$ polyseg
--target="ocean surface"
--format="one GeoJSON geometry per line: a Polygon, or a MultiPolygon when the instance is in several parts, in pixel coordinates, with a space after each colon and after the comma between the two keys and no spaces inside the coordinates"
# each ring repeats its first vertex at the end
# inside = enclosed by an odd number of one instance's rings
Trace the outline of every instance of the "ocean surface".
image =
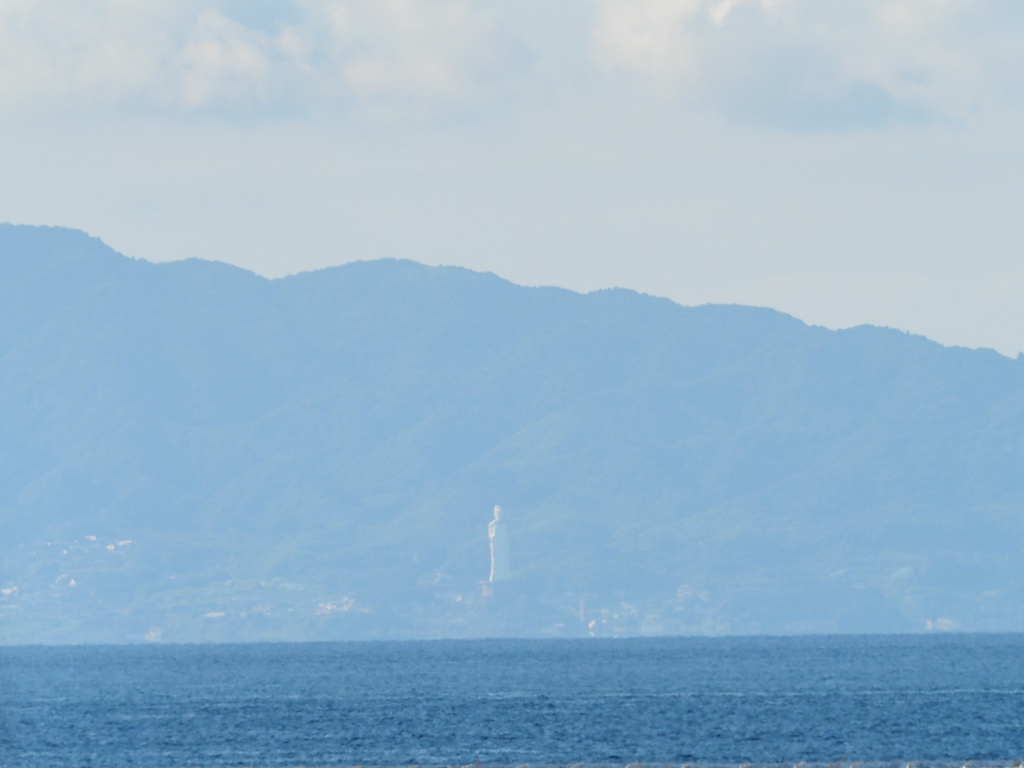
{"type": "Polygon", "coordinates": [[[940,765],[971,760],[994,764],[1024,758],[1024,635],[930,635],[895,637],[830,637],[549,641],[464,641],[247,645],[0,648],[0,766],[24,768],[51,766],[272,766],[382,764],[660,763],[905,762],[940,765]]]}

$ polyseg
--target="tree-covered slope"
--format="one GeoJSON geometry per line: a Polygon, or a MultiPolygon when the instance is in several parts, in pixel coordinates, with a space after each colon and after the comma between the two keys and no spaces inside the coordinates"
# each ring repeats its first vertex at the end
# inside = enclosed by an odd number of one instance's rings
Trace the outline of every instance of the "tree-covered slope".
{"type": "Polygon", "coordinates": [[[620,289],[587,294],[515,286],[492,275],[397,261],[363,262],[271,281],[223,264],[187,260],[163,265],[131,260],[76,231],[0,225],[0,641],[165,640],[716,632],[899,631],[933,628],[1024,629],[1024,579],[1018,575],[1024,541],[1024,362],[871,326],[832,332],[767,309],[732,306],[685,307],[620,289]],[[514,579],[484,598],[481,582],[489,572],[487,524],[494,503],[507,511],[514,579]]]}

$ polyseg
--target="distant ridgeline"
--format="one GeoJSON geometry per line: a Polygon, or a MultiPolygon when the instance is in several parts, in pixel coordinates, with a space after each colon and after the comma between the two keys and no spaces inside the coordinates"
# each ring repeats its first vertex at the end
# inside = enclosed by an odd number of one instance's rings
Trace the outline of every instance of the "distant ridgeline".
{"type": "Polygon", "coordinates": [[[733,306],[687,307],[622,289],[590,293],[517,286],[490,274],[397,261],[361,262],[271,281],[228,265],[192,260],[157,265],[124,257],[78,231],[0,225],[0,642],[143,641],[826,632],[1024,629],[1024,363],[990,351],[943,347],[924,338],[872,326],[832,332],[768,309],[733,306]],[[507,578],[491,581],[490,524],[497,504],[507,542],[507,578]]]}

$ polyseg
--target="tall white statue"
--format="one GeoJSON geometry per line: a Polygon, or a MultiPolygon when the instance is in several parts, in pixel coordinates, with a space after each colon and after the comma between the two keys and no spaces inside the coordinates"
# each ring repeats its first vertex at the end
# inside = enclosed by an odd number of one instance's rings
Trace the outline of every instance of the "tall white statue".
{"type": "Polygon", "coordinates": [[[501,520],[501,506],[494,506],[494,518],[489,524],[489,532],[491,560],[490,582],[505,581],[510,580],[511,576],[508,563],[508,534],[505,526],[501,520]]]}

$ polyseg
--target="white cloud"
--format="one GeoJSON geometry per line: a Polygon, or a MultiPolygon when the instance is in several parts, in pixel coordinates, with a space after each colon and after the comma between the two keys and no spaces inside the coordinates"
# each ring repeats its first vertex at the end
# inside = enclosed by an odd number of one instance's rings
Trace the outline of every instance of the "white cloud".
{"type": "Polygon", "coordinates": [[[1023,58],[1017,53],[1021,18],[1009,25],[1000,0],[592,0],[595,12],[592,36],[596,60],[606,68],[634,72],[723,111],[780,122],[867,123],[928,112],[961,117],[998,92],[1000,82],[1019,75],[1023,58]]]}
{"type": "Polygon", "coordinates": [[[355,103],[396,108],[461,105],[492,95],[513,69],[505,41],[514,28],[521,49],[562,69],[560,74],[545,70],[550,82],[581,83],[572,72],[596,62],[596,73],[629,72],[648,80],[687,105],[704,105],[736,118],[806,128],[883,123],[895,118],[940,115],[963,117],[980,105],[1018,100],[1024,57],[1019,41],[1024,17],[1012,0],[587,0],[590,16],[567,14],[550,30],[534,34],[552,19],[521,0],[280,0],[258,4],[229,0],[0,0],[0,110],[127,106],[176,110],[277,110],[303,104],[355,103]],[[572,41],[589,33],[594,56],[590,62],[572,41]]]}
{"type": "Polygon", "coordinates": [[[240,99],[259,99],[267,97],[271,65],[267,52],[270,41],[265,34],[253,31],[213,10],[205,10],[199,14],[193,33],[177,54],[180,65],[180,100],[185,107],[201,107],[217,101],[229,102],[240,99]]]}
{"type": "Polygon", "coordinates": [[[495,61],[494,14],[478,0],[292,0],[278,5],[287,12],[254,26],[234,17],[226,0],[0,0],[0,107],[23,110],[128,104],[185,109],[272,105],[285,101],[355,98],[456,101],[472,97],[477,82],[495,61]]]}
{"type": "Polygon", "coordinates": [[[392,94],[460,99],[470,96],[475,76],[493,62],[494,16],[469,0],[322,0],[311,4],[312,18],[321,17],[325,22],[326,39],[321,49],[329,56],[344,85],[360,95],[375,97],[392,94]]]}
{"type": "Polygon", "coordinates": [[[627,0],[596,0],[597,11],[594,33],[598,56],[605,65],[621,67],[645,74],[662,77],[693,73],[695,40],[689,39],[687,29],[701,10],[702,0],[641,0],[634,2],[627,0]]]}

